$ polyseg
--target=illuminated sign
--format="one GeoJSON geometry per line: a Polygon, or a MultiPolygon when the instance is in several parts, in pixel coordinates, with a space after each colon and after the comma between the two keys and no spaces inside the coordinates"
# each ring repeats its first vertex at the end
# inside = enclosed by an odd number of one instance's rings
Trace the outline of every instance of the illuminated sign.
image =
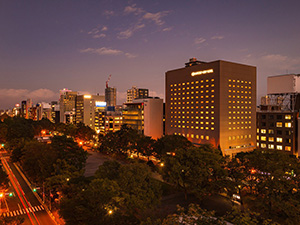
{"type": "Polygon", "coordinates": [[[193,72],[192,71],[191,76],[203,75],[204,74],[213,73],[214,72],[213,69],[207,69],[209,70],[205,70],[193,72]]]}
{"type": "Polygon", "coordinates": [[[106,107],[106,102],[98,101],[95,102],[96,106],[97,107],[106,107]]]}
{"type": "Polygon", "coordinates": [[[90,99],[91,97],[91,95],[84,95],[85,100],[86,99],[90,99]]]}

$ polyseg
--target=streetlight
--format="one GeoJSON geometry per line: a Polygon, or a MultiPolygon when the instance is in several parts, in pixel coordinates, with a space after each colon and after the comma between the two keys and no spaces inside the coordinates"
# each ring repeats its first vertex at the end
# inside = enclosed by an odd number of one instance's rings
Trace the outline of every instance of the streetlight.
{"type": "Polygon", "coordinates": [[[0,196],[0,211],[1,209],[2,198],[4,197],[4,195],[1,191],[0,196]]]}

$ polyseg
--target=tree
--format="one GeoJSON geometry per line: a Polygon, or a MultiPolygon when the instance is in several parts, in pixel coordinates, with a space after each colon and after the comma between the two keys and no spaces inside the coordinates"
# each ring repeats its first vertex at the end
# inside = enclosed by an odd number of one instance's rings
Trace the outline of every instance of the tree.
{"type": "MultiPolygon", "coordinates": [[[[140,219],[143,217],[143,213],[146,209],[154,207],[159,201],[161,193],[159,184],[151,178],[151,174],[147,166],[143,164],[135,164],[121,165],[114,161],[110,162],[108,161],[103,164],[95,174],[95,178],[88,185],[84,184],[77,189],[77,192],[70,195],[66,195],[61,199],[60,212],[67,224],[132,224],[139,224],[140,219]]],[[[74,192],[75,187],[71,188],[74,192]]]]}
{"type": "Polygon", "coordinates": [[[149,161],[150,156],[152,156],[153,154],[153,145],[155,141],[150,137],[142,135],[139,135],[138,140],[137,138],[136,148],[137,154],[142,154],[142,155],[147,157],[149,161]]]}
{"type": "Polygon", "coordinates": [[[142,218],[144,210],[150,209],[159,203],[161,195],[161,189],[160,185],[157,181],[153,179],[149,167],[144,164],[138,163],[122,165],[120,169],[120,174],[117,180],[121,190],[121,197],[125,200],[122,206],[122,210],[127,213],[124,214],[133,216],[137,218],[142,218]]]}
{"type": "Polygon", "coordinates": [[[170,153],[175,153],[177,149],[183,148],[182,149],[188,148],[192,146],[192,143],[185,138],[185,137],[178,135],[165,135],[157,140],[153,145],[153,150],[158,158],[162,158],[164,156],[169,152],[170,153]]]}
{"type": "Polygon", "coordinates": [[[245,168],[245,175],[246,177],[243,184],[246,185],[244,196],[244,198],[251,209],[261,213],[262,215],[284,223],[297,223],[300,219],[300,210],[298,206],[300,205],[300,198],[299,189],[300,177],[297,175],[300,174],[300,166],[299,159],[291,155],[278,151],[269,151],[256,149],[252,152],[238,156],[245,168]]]}
{"type": "Polygon", "coordinates": [[[4,170],[3,171],[3,167],[0,163],[0,189],[6,189],[8,187],[8,183],[9,181],[8,176],[4,170]]]}
{"type": "Polygon", "coordinates": [[[262,224],[265,225],[279,225],[278,223],[274,222],[272,222],[272,220],[261,217],[259,213],[253,212],[248,209],[249,210],[241,211],[238,207],[234,207],[233,210],[226,215],[226,220],[231,222],[236,225],[245,225],[243,224],[252,225],[262,224]]]}
{"type": "Polygon", "coordinates": [[[165,219],[163,221],[161,224],[162,225],[185,224],[190,224],[197,225],[195,224],[208,225],[225,225],[226,223],[224,219],[215,217],[214,212],[212,211],[207,211],[199,207],[198,205],[190,204],[187,213],[183,207],[178,206],[178,213],[176,214],[170,215],[165,219]]]}
{"type": "Polygon", "coordinates": [[[164,180],[170,183],[183,190],[186,198],[188,191],[195,193],[201,200],[204,195],[213,193],[218,192],[223,188],[222,182],[226,176],[226,170],[222,167],[224,158],[220,154],[213,153],[212,148],[209,152],[207,148],[195,147],[191,147],[186,149],[180,149],[176,150],[175,155],[171,156],[164,157],[165,164],[163,168],[162,173],[164,180]]]}
{"type": "Polygon", "coordinates": [[[64,160],[70,165],[72,165],[78,170],[80,170],[84,168],[87,157],[87,152],[86,152],[80,147],[78,145],[72,138],[69,138],[65,136],[54,136],[52,139],[51,146],[56,152],[58,156],[59,159],[64,160]]]}
{"type": "Polygon", "coordinates": [[[78,140],[89,141],[93,139],[94,139],[94,135],[96,135],[96,132],[88,126],[86,126],[82,123],[78,123],[80,124],[77,124],[77,128],[75,134],[75,138],[80,139],[78,140]]]}
{"type": "Polygon", "coordinates": [[[57,159],[57,153],[53,150],[51,146],[34,140],[35,141],[30,141],[26,143],[22,150],[23,153],[21,159],[21,163],[23,168],[26,173],[33,181],[41,183],[53,173],[54,169],[53,165],[57,159]]]}
{"type": "Polygon", "coordinates": [[[89,225],[108,224],[117,224],[118,214],[118,210],[117,210],[120,199],[118,198],[119,192],[119,187],[116,181],[105,179],[94,179],[90,184],[86,190],[82,191],[75,196],[72,196],[72,198],[63,198],[60,205],[60,214],[64,219],[67,225],[70,224],[85,224],[89,225]]]}

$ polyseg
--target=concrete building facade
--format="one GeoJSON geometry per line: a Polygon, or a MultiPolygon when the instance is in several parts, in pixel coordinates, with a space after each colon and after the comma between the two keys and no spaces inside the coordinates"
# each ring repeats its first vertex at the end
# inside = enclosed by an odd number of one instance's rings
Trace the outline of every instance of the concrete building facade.
{"type": "Polygon", "coordinates": [[[163,100],[158,98],[147,98],[145,99],[136,99],[131,103],[125,103],[126,107],[123,111],[123,124],[126,124],[134,129],[138,130],[142,134],[147,135],[145,136],[150,136],[155,139],[160,138],[163,134],[163,100]]]}
{"type": "Polygon", "coordinates": [[[135,86],[131,87],[133,88],[127,90],[127,101],[125,102],[130,103],[132,103],[134,99],[139,99],[148,98],[149,96],[149,90],[147,89],[138,88],[135,86]]]}
{"type": "Polygon", "coordinates": [[[166,119],[165,129],[166,134],[173,134],[182,135],[188,138],[193,144],[211,144],[215,147],[220,148],[225,155],[232,155],[242,151],[250,151],[256,147],[256,126],[256,67],[235,63],[220,60],[211,62],[200,62],[194,58],[189,61],[184,68],[177,69],[166,72],[166,103],[165,107],[166,119]]]}

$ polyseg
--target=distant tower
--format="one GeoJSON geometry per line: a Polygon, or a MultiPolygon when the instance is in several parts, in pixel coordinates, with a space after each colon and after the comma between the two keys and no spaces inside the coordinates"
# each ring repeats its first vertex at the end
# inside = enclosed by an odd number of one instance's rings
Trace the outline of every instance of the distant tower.
{"type": "Polygon", "coordinates": [[[116,105],[116,88],[108,87],[105,90],[105,100],[107,104],[107,106],[111,106],[115,107],[116,105]]]}
{"type": "Polygon", "coordinates": [[[77,92],[74,92],[65,88],[62,90],[60,90],[60,97],[59,101],[60,105],[60,122],[65,123],[74,123],[75,121],[75,112],[76,100],[77,92]]]}
{"type": "Polygon", "coordinates": [[[105,95],[105,99],[107,106],[108,107],[112,107],[113,109],[116,105],[116,88],[109,87],[108,84],[110,80],[111,76],[110,74],[106,83],[105,95]]]}
{"type": "Polygon", "coordinates": [[[30,99],[28,99],[21,102],[21,117],[23,117],[27,119],[31,118],[30,117],[30,111],[32,107],[32,100],[30,99]]]}

